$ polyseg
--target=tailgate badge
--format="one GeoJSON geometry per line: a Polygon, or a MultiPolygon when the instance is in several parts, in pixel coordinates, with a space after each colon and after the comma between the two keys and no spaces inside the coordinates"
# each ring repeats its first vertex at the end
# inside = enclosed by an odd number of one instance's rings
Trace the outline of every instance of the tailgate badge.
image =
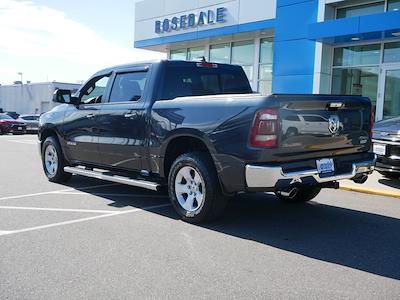
{"type": "Polygon", "coordinates": [[[335,109],[339,109],[342,108],[344,104],[341,102],[332,102],[329,104],[329,108],[335,109]]]}
{"type": "Polygon", "coordinates": [[[329,118],[328,123],[328,128],[331,133],[334,134],[338,133],[340,126],[340,121],[338,116],[336,115],[331,115],[329,118]]]}

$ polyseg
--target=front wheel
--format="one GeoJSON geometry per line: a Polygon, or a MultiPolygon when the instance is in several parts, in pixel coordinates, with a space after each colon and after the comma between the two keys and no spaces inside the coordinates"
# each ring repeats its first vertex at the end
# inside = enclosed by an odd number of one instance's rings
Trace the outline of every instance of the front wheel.
{"type": "Polygon", "coordinates": [[[42,148],[42,163],[45,174],[50,182],[55,182],[60,183],[68,181],[71,178],[72,174],[64,172],[65,160],[62,152],[61,147],[58,141],[55,137],[50,136],[44,141],[42,148]]]}
{"type": "Polygon", "coordinates": [[[317,196],[320,193],[321,189],[320,187],[300,187],[296,193],[290,197],[281,195],[279,192],[276,192],[277,197],[281,200],[285,202],[292,203],[298,203],[307,202],[311,200],[317,196]]]}
{"type": "Polygon", "coordinates": [[[182,219],[190,223],[197,223],[208,220],[209,221],[220,217],[223,213],[227,203],[227,199],[223,196],[221,192],[217,175],[213,164],[210,158],[202,152],[192,152],[181,155],[177,158],[172,165],[169,173],[168,186],[169,195],[173,206],[175,210],[182,219]]]}

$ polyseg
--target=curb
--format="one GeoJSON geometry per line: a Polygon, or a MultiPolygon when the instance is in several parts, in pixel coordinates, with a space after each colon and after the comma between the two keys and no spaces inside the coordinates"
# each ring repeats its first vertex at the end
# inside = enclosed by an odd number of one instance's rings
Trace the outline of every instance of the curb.
{"type": "Polygon", "coordinates": [[[356,192],[368,194],[372,195],[376,195],[389,197],[400,198],[400,192],[394,192],[376,189],[361,187],[356,187],[349,185],[340,185],[339,189],[342,190],[356,192]]]}

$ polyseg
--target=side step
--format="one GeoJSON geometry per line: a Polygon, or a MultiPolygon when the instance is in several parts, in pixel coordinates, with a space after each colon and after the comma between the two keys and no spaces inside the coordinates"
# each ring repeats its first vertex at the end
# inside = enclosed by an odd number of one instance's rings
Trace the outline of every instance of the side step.
{"type": "Polygon", "coordinates": [[[155,191],[159,191],[161,184],[153,182],[141,180],[134,179],[127,177],[116,175],[105,174],[106,172],[97,171],[85,169],[77,167],[67,167],[63,167],[65,172],[84,176],[89,177],[96,178],[108,181],[113,182],[124,184],[132,186],[139,187],[155,191]]]}

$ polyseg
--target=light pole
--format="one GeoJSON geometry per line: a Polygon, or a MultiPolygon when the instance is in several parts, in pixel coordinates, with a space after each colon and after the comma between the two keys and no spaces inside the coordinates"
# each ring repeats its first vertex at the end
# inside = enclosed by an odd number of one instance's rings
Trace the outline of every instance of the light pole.
{"type": "Polygon", "coordinates": [[[23,73],[21,72],[16,73],[19,75],[20,75],[20,80],[22,86],[23,82],[23,80],[22,82],[23,78],[23,73]]]}

